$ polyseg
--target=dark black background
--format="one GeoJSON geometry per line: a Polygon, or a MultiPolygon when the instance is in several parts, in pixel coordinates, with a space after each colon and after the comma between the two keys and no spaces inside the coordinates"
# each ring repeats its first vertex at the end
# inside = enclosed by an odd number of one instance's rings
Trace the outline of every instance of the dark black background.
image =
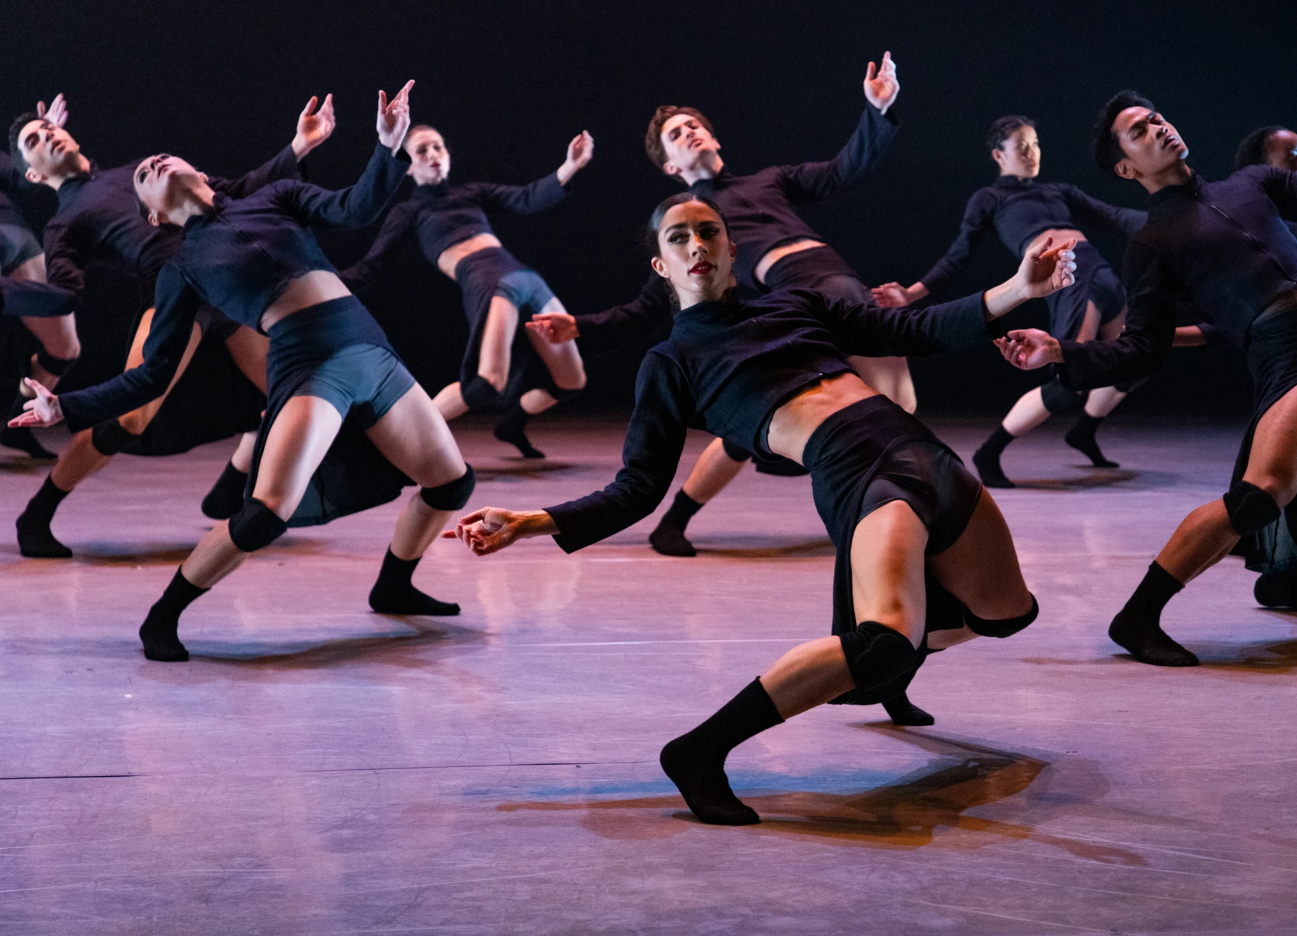
{"type": "MultiPolygon", "coordinates": [[[[540,216],[498,219],[497,229],[508,248],[542,273],[572,312],[594,311],[634,296],[648,271],[637,249],[640,226],[657,200],[677,190],[644,156],[642,132],[655,106],[664,103],[697,105],[713,120],[729,167],[742,174],[775,163],[830,158],[859,118],[865,64],[890,48],[899,66],[903,128],[879,172],[856,192],[807,209],[810,222],[849,259],[867,282],[914,281],[946,249],[971,192],[994,178],[981,140],[988,122],[1007,112],[1034,116],[1044,148],[1042,179],[1070,181],[1115,204],[1141,206],[1143,190],[1102,176],[1087,155],[1092,116],[1111,92],[1129,85],[1152,97],[1190,142],[1192,165],[1211,179],[1228,173],[1240,137],[1261,123],[1297,123],[1292,62],[1297,3],[1238,3],[730,3],[190,3],[120,0],[111,3],[53,2],[14,4],[6,17],[0,69],[0,110],[7,119],[62,90],[71,104],[70,129],[88,155],[109,166],[165,149],[219,174],[241,173],[290,141],[297,113],[309,95],[334,92],[339,122],[335,136],[310,159],[313,181],[336,187],[354,180],[372,148],[376,91],[415,77],[413,116],[444,131],[454,157],[452,179],[526,182],[557,167],[573,134],[587,128],[597,140],[596,160],[579,176],[568,201],[540,216]]],[[[433,392],[454,376],[464,330],[454,286],[410,255],[366,298],[417,375],[433,392]]],[[[1244,410],[1251,390],[1237,354],[1180,351],[1161,376],[1129,401],[1132,411],[1244,410]]],[[[914,365],[923,409],[1005,404],[1032,382],[984,348],[914,365]]],[[[101,299],[81,314],[88,358],[77,383],[119,368],[127,312],[101,299]]],[[[631,352],[593,362],[587,405],[628,401],[637,356],[631,352]]],[[[1009,252],[989,245],[959,286],[969,292],[1012,270],[1009,252]]],[[[374,232],[322,239],[340,266],[362,254],[374,232]]],[[[1114,261],[1120,246],[1097,241],[1114,261]]],[[[1014,313],[1027,321],[1042,310],[1014,313]]]]}

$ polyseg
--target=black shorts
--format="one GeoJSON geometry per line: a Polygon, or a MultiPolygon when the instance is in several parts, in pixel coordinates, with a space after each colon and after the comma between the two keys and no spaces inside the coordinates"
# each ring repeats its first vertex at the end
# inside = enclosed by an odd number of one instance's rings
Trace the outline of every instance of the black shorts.
{"type": "Polygon", "coordinates": [[[0,275],[8,276],[11,272],[29,260],[43,253],[43,248],[33,233],[24,226],[13,224],[0,224],[0,275]]]}
{"type": "Polygon", "coordinates": [[[1079,241],[1074,248],[1077,267],[1074,286],[1051,293],[1045,300],[1050,312],[1049,333],[1057,338],[1070,340],[1075,338],[1082,324],[1089,302],[1093,301],[1100,313],[1100,324],[1105,324],[1117,318],[1127,306],[1125,292],[1117,275],[1094,247],[1086,241],[1079,241]]]}

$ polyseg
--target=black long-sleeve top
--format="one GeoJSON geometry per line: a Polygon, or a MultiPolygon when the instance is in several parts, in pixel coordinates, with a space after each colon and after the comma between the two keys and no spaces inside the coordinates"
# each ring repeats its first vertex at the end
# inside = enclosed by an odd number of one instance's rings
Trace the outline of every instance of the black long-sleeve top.
{"type": "Polygon", "coordinates": [[[993,185],[978,190],[968,201],[958,236],[941,259],[920,280],[931,293],[939,290],[967,267],[974,252],[992,228],[1002,242],[1020,260],[1033,239],[1043,231],[1052,228],[1104,229],[1129,237],[1143,226],[1147,217],[1147,212],[1116,207],[1090,197],[1073,184],[1043,182],[1002,174],[993,185]]]}
{"type": "Polygon", "coordinates": [[[257,328],[262,314],[294,279],[314,270],[335,271],[307,225],[323,228],[358,228],[374,222],[400,186],[408,166],[379,143],[362,177],[351,187],[333,192],[298,180],[279,180],[240,200],[217,193],[211,211],[186,221],[179,249],[158,275],[156,312],[143,350],[143,363],[97,386],[59,396],[64,414],[72,431],[124,414],[161,395],[176,372],[190,336],[194,318],[201,303],[208,303],[239,323],[257,328]]]}
{"type": "Polygon", "coordinates": [[[753,291],[761,289],[755,278],[755,267],[771,249],[803,238],[822,239],[795,211],[794,206],[822,200],[859,184],[876,164],[891,141],[899,124],[894,107],[884,115],[871,105],[866,105],[855,131],[841,151],[831,160],[769,167],[751,175],[737,176],[725,169],[713,179],[699,179],[690,186],[690,191],[707,196],[717,203],[726,217],[731,240],[737,244],[738,250],[734,271],[739,282],[753,291]]]}
{"type": "Polygon", "coordinates": [[[745,304],[728,294],[725,301],[701,303],[677,312],[669,338],[649,351],[638,373],[635,406],[624,442],[623,466],[612,483],[599,492],[547,509],[560,531],[554,538],[569,553],[616,533],[650,514],[665,496],[677,468],[688,428],[703,428],[750,451],[765,451],[764,428],[774,412],[801,390],[829,376],[851,371],[846,355],[903,356],[936,354],[987,336],[990,330],[981,293],[920,311],[848,303],[805,289],[775,291],[745,304]]]}
{"type": "Polygon", "coordinates": [[[1067,386],[1082,389],[1137,379],[1156,370],[1173,342],[1177,301],[1189,302],[1224,339],[1246,348],[1251,324],[1276,299],[1297,288],[1297,240],[1284,221],[1297,219],[1297,173],[1252,165],[1218,182],[1207,182],[1195,173],[1187,184],[1165,187],[1149,197],[1149,221],[1128,243],[1123,269],[1129,305],[1125,331],[1113,341],[1061,341],[1064,363],[1057,370],[1067,386]]]}
{"type": "MultiPolygon", "coordinates": [[[[179,231],[174,228],[152,226],[140,213],[133,187],[133,175],[141,159],[120,167],[104,170],[92,162],[89,173],[66,180],[57,191],[59,208],[45,228],[44,241],[48,281],[79,297],[83,291],[85,270],[95,260],[110,260],[122,266],[147,289],[160,268],[179,249],[179,231]]],[[[291,147],[286,147],[271,160],[238,179],[209,178],[212,188],[232,198],[242,198],[274,180],[299,178],[300,168],[291,147]]]]}
{"type": "Polygon", "coordinates": [[[502,211],[517,214],[535,213],[555,205],[567,195],[555,172],[524,186],[477,182],[454,186],[447,183],[417,186],[410,198],[395,206],[389,214],[365,257],[341,273],[343,280],[353,290],[364,289],[376,280],[387,260],[399,250],[411,235],[415,236],[424,257],[435,266],[442,252],[457,243],[482,233],[493,233],[487,214],[502,211]]]}
{"type": "Polygon", "coordinates": [[[578,331],[577,343],[583,357],[589,359],[633,343],[663,334],[671,328],[675,305],[671,288],[661,276],[652,272],[635,300],[600,312],[576,316],[578,331]]]}

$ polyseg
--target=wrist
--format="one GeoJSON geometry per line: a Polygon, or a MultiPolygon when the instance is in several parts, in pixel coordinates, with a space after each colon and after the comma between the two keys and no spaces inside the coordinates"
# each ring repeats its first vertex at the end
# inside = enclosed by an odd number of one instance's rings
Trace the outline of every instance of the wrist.
{"type": "Polygon", "coordinates": [[[524,538],[547,535],[553,535],[559,531],[552,518],[545,510],[520,512],[519,537],[524,538]]]}
{"type": "Polygon", "coordinates": [[[560,165],[556,173],[557,178],[560,185],[566,185],[578,168],[570,161],[566,161],[560,165]]]}
{"type": "Polygon", "coordinates": [[[299,163],[309,153],[310,149],[306,141],[299,136],[295,136],[290,145],[296,159],[299,163]]]}
{"type": "Polygon", "coordinates": [[[985,292],[983,298],[990,319],[998,318],[1020,305],[1027,297],[1021,285],[1015,277],[985,292]]]}
{"type": "Polygon", "coordinates": [[[1051,337],[1051,342],[1049,350],[1049,357],[1050,363],[1060,365],[1065,364],[1061,343],[1055,338],[1051,337]]]}

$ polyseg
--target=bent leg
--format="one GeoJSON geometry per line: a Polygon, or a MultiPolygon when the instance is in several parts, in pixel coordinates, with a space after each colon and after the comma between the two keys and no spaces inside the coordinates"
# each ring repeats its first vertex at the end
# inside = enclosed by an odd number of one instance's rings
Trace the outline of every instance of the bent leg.
{"type": "Polygon", "coordinates": [[[731,456],[723,439],[715,438],[705,449],[669,508],[649,537],[652,548],[660,554],[679,557],[691,557],[696,555],[696,550],[685,534],[688,523],[699,510],[730,483],[740,472],[747,458],[736,459],[731,456]]]}
{"type": "MultiPolygon", "coordinates": [[[[218,520],[227,519],[242,507],[249,472],[255,447],[256,432],[245,432],[223,471],[201,502],[201,511],[207,517],[218,520]]],[[[267,359],[269,344],[268,338],[245,326],[240,326],[224,342],[228,352],[241,373],[264,394],[267,388],[267,359]]]]}
{"type": "Polygon", "coordinates": [[[984,485],[996,488],[1011,488],[1016,485],[1004,474],[1000,461],[1003,451],[1017,437],[1028,432],[1049,418],[1050,413],[1044,402],[1041,387],[1029,391],[1020,398],[993,433],[973,455],[972,461],[984,485]]]}
{"type": "Polygon", "coordinates": [[[494,296],[491,301],[483,331],[482,340],[478,356],[478,374],[498,393],[503,391],[507,385],[511,363],[512,346],[518,325],[519,315],[517,307],[503,296],[494,296]]]}

